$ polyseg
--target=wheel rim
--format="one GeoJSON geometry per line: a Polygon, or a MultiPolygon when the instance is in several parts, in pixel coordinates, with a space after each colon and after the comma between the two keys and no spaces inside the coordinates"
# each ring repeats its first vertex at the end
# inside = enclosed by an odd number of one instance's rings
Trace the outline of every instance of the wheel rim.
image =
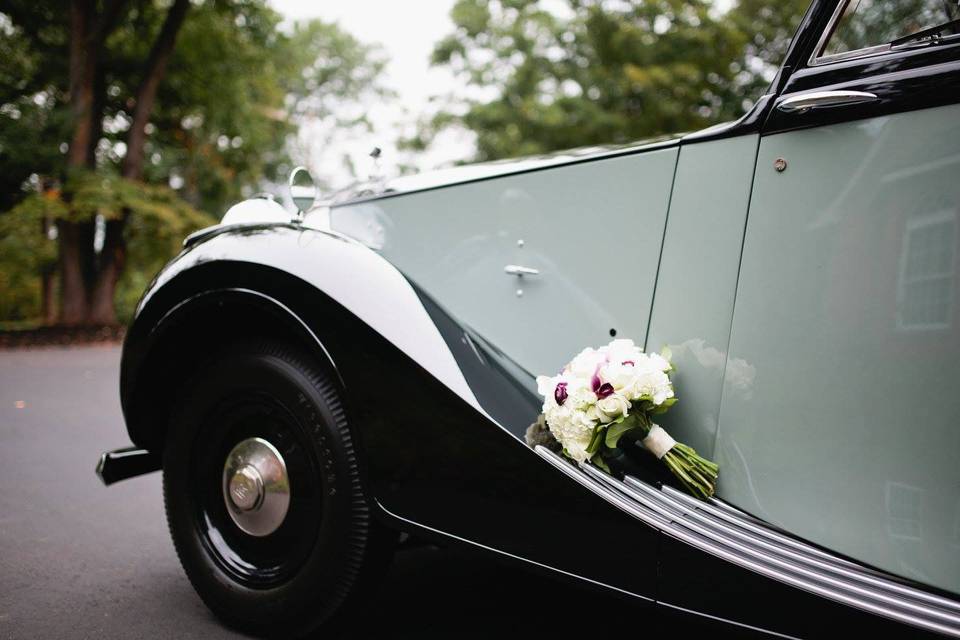
{"type": "Polygon", "coordinates": [[[238,582],[257,588],[271,587],[290,579],[305,562],[314,545],[322,517],[323,490],[319,468],[305,431],[292,413],[274,398],[254,393],[226,399],[211,411],[197,435],[192,463],[192,494],[195,498],[196,525],[204,548],[217,563],[238,582]]]}
{"type": "Polygon", "coordinates": [[[228,513],[235,524],[243,531],[253,536],[262,537],[271,534],[280,527],[288,511],[290,499],[290,486],[285,463],[282,456],[272,444],[260,437],[246,438],[236,445],[227,456],[223,471],[223,494],[228,513]]]}

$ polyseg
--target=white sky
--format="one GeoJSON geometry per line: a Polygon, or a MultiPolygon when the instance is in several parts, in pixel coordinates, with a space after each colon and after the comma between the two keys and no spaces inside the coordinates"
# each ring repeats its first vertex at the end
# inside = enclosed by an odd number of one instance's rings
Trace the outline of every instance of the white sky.
{"type": "Polygon", "coordinates": [[[329,141],[321,127],[304,126],[300,134],[300,144],[311,148],[303,154],[310,157],[294,159],[306,164],[319,176],[338,188],[350,182],[343,160],[344,156],[350,156],[360,179],[367,179],[372,171],[388,177],[395,174],[399,163],[412,164],[420,172],[471,156],[474,148],[472,138],[465,133],[447,135],[427,153],[405,153],[401,159],[394,144],[404,126],[409,130],[417,119],[430,112],[429,96],[449,93],[451,88],[461,86],[446,69],[430,67],[429,60],[433,45],[454,30],[448,14],[455,0],[330,0],[322,2],[307,0],[270,0],[271,5],[289,20],[317,18],[327,22],[335,22],[362,42],[379,46],[389,59],[383,83],[397,92],[397,98],[369,105],[368,115],[376,129],[372,135],[337,136],[329,141]],[[367,155],[375,145],[383,150],[378,171],[367,155]]]}

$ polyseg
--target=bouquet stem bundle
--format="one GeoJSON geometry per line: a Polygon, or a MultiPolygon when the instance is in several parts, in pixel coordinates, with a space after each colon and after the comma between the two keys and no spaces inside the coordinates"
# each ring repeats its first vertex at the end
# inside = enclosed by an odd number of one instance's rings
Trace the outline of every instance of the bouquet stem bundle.
{"type": "Polygon", "coordinates": [[[698,498],[705,499],[713,496],[718,475],[719,469],[717,464],[698,455],[694,449],[682,443],[677,443],[661,459],[688,491],[698,498]]]}
{"type": "Polygon", "coordinates": [[[706,500],[714,495],[720,467],[715,463],[702,457],[689,445],[675,441],[644,413],[635,413],[616,423],[598,426],[598,431],[603,431],[603,437],[598,439],[594,448],[592,462],[608,471],[607,466],[603,459],[604,451],[616,448],[621,437],[628,434],[638,440],[667,466],[670,471],[693,496],[706,500]],[[605,449],[599,446],[602,440],[605,449]],[[643,433],[642,438],[635,435],[643,433]]]}

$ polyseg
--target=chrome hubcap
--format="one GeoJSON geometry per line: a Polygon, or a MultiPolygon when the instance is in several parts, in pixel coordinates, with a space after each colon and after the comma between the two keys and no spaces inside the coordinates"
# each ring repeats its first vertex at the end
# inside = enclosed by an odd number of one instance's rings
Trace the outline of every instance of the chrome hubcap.
{"type": "Polygon", "coordinates": [[[254,437],[246,439],[237,444],[228,455],[224,466],[222,483],[225,504],[232,520],[242,531],[257,537],[267,536],[280,527],[288,511],[290,499],[290,492],[286,466],[278,450],[266,440],[254,437]]]}

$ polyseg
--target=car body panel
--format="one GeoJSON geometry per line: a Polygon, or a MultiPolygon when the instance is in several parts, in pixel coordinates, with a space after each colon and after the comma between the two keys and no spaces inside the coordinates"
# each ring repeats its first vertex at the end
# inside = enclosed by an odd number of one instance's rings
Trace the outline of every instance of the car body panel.
{"type": "Polygon", "coordinates": [[[737,505],[800,536],[880,568],[955,592],[960,592],[960,528],[960,466],[956,465],[960,444],[960,399],[955,392],[960,373],[960,330],[957,323],[957,214],[960,204],[960,107],[950,106],[763,137],[761,142],[737,296],[716,455],[722,469],[720,495],[737,505]],[[750,387],[739,386],[730,369],[739,360],[748,364],[755,376],[750,387]],[[777,157],[788,161],[782,174],[773,168],[777,157]]]}
{"type": "Polygon", "coordinates": [[[670,207],[648,337],[646,341],[647,350],[658,351],[664,346],[670,347],[676,369],[674,380],[680,402],[659,419],[659,423],[677,438],[709,457],[713,453],[725,365],[736,375],[749,376],[749,372],[727,364],[726,357],[741,248],[759,135],[747,135],[681,147],[670,207]]]}
{"type": "Polygon", "coordinates": [[[611,332],[641,340],[646,331],[677,154],[675,147],[556,168],[375,201],[334,207],[330,214],[332,229],[352,235],[372,246],[461,321],[532,374],[553,374],[584,346],[608,340],[611,332]],[[520,277],[503,272],[508,264],[539,269],[539,275],[520,277]],[[585,233],[596,239],[584,247],[585,233]]]}

